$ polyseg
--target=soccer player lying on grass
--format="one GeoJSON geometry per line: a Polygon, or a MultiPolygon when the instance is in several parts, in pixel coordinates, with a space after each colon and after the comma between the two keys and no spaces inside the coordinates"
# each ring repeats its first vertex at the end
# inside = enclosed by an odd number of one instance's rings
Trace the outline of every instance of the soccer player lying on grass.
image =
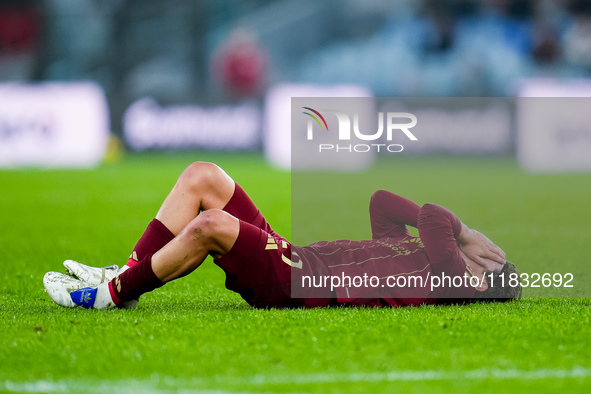
{"type": "Polygon", "coordinates": [[[521,297],[521,286],[501,286],[500,279],[488,286],[490,272],[508,274],[515,271],[513,264],[506,262],[504,252],[482,234],[467,227],[448,209],[432,204],[420,206],[405,198],[383,190],[378,191],[371,197],[370,206],[372,240],[320,242],[304,247],[292,245],[284,238],[274,232],[244,190],[216,165],[196,161],[185,170],[136,245],[126,265],[119,270],[117,266],[94,268],[69,260],[64,262],[68,275],[49,271],[44,278],[45,289],[55,302],[66,307],[80,306],[97,309],[135,307],[140,296],[193,271],[210,255],[226,274],[226,287],[238,293],[253,307],[319,307],[331,305],[398,306],[440,303],[461,300],[465,302],[481,299],[505,300],[521,297]],[[396,277],[413,275],[427,281],[437,275],[479,278],[471,284],[438,286],[384,287],[375,288],[367,286],[356,287],[346,282],[332,289],[329,282],[319,287],[309,286],[301,298],[291,297],[291,283],[301,284],[303,278],[334,278],[361,276],[365,274],[385,280],[389,276],[396,277]],[[418,227],[420,238],[412,237],[405,225],[418,227]]]}

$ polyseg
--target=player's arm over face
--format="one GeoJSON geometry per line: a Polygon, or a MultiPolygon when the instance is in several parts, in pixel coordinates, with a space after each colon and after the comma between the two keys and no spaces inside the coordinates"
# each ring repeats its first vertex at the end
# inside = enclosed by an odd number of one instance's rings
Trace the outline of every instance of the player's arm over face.
{"type": "MultiPolygon", "coordinates": [[[[406,224],[417,228],[419,214],[421,207],[412,201],[396,194],[385,190],[379,190],[373,194],[370,203],[370,213],[372,233],[372,239],[387,237],[410,236],[406,224]]],[[[455,219],[448,219],[446,226],[456,225],[460,232],[451,237],[447,234],[450,248],[459,247],[466,257],[490,272],[500,272],[505,261],[505,253],[485,236],[479,232],[469,228],[464,224],[449,210],[444,211],[448,211],[443,215],[451,214],[455,219]]]]}
{"type": "Polygon", "coordinates": [[[370,215],[372,234],[372,239],[378,239],[386,237],[411,236],[406,227],[407,224],[417,228],[417,220],[420,208],[417,204],[410,200],[391,192],[384,190],[378,190],[372,196],[370,202],[370,215]]]}
{"type": "Polygon", "coordinates": [[[433,204],[425,204],[420,209],[418,217],[418,228],[420,237],[424,245],[432,267],[440,272],[446,269],[441,266],[453,260],[461,260],[456,241],[462,230],[462,223],[456,215],[446,208],[433,204]]]}
{"type": "Polygon", "coordinates": [[[448,264],[462,264],[466,258],[481,267],[486,271],[500,272],[504,263],[504,253],[486,237],[480,233],[470,229],[464,224],[459,219],[455,214],[446,208],[433,204],[425,204],[420,210],[418,220],[418,229],[430,262],[435,270],[443,271],[448,264]],[[484,256],[494,256],[495,260],[484,256]]]}

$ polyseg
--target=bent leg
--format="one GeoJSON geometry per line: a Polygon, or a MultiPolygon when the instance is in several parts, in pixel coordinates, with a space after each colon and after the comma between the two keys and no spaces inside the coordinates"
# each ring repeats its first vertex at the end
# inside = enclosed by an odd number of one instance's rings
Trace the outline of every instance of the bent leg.
{"type": "Polygon", "coordinates": [[[230,201],[234,191],[235,183],[224,171],[215,164],[203,162],[195,162],[188,166],[181,175],[173,188],[161,206],[156,218],[152,220],[136,244],[124,269],[131,267],[147,256],[155,253],[169,242],[192,220],[203,210],[215,208],[222,208],[230,201]]]}
{"type": "Polygon", "coordinates": [[[195,162],[188,166],[179,178],[174,187],[164,201],[155,217],[163,224],[176,236],[202,211],[213,209],[222,209],[230,200],[234,192],[235,182],[222,169],[213,163],[195,162]]]}
{"type": "Polygon", "coordinates": [[[240,227],[239,220],[233,216],[219,209],[209,209],[200,213],[196,218],[189,222],[177,236],[165,246],[153,255],[151,261],[154,274],[164,283],[191,272],[199,266],[210,253],[215,258],[222,256],[231,250],[238,236],[240,227]]]}
{"type": "Polygon", "coordinates": [[[129,261],[118,278],[110,282],[111,296],[117,305],[160,287],[164,283],[190,273],[200,265],[210,253],[215,258],[219,258],[231,250],[240,232],[240,222],[244,221],[264,230],[272,233],[271,229],[262,215],[248,196],[223,170],[211,163],[196,162],[190,165],[179,178],[175,186],[163,203],[155,219],[150,224],[136,246],[129,261]]]}
{"type": "Polygon", "coordinates": [[[224,211],[217,209],[212,209],[203,212],[190,222],[180,234],[154,254],[148,254],[132,267],[123,272],[109,283],[109,289],[113,302],[118,305],[137,298],[143,294],[152,291],[167,282],[184,275],[194,270],[203,262],[207,255],[220,256],[228,252],[232,247],[238,236],[239,230],[239,220],[224,211]]]}

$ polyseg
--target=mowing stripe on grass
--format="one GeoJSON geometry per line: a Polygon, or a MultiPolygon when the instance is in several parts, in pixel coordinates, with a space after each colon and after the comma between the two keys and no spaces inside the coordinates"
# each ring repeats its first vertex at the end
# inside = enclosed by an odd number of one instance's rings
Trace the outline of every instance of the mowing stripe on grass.
{"type": "Polygon", "coordinates": [[[228,386],[238,385],[242,387],[250,385],[252,386],[294,384],[352,383],[361,382],[395,382],[463,380],[502,379],[517,379],[526,380],[587,378],[591,377],[591,368],[577,367],[570,369],[543,369],[529,370],[510,369],[506,370],[498,369],[480,369],[468,371],[437,371],[433,370],[419,371],[399,371],[368,373],[302,374],[276,375],[256,375],[244,377],[236,377],[218,376],[210,378],[189,378],[157,377],[145,380],[122,380],[110,381],[74,380],[22,382],[4,381],[0,386],[1,390],[20,392],[79,392],[90,391],[100,393],[137,392],[160,393],[183,388],[180,390],[195,393],[237,393],[233,391],[192,389],[198,387],[214,387],[219,385],[228,386]]]}

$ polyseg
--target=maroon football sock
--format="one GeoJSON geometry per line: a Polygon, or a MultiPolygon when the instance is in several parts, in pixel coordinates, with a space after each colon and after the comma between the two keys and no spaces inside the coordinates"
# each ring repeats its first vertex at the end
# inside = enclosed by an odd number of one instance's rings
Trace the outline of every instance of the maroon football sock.
{"type": "Polygon", "coordinates": [[[151,266],[151,262],[152,254],[148,254],[144,258],[109,282],[109,290],[114,303],[118,305],[137,298],[144,293],[152,291],[158,288],[165,284],[156,276],[151,266]]]}
{"type": "Polygon", "coordinates": [[[161,222],[157,219],[153,219],[149,224],[145,231],[135,246],[131,255],[126,265],[131,268],[149,254],[154,254],[174,238],[174,234],[161,222]]]}

